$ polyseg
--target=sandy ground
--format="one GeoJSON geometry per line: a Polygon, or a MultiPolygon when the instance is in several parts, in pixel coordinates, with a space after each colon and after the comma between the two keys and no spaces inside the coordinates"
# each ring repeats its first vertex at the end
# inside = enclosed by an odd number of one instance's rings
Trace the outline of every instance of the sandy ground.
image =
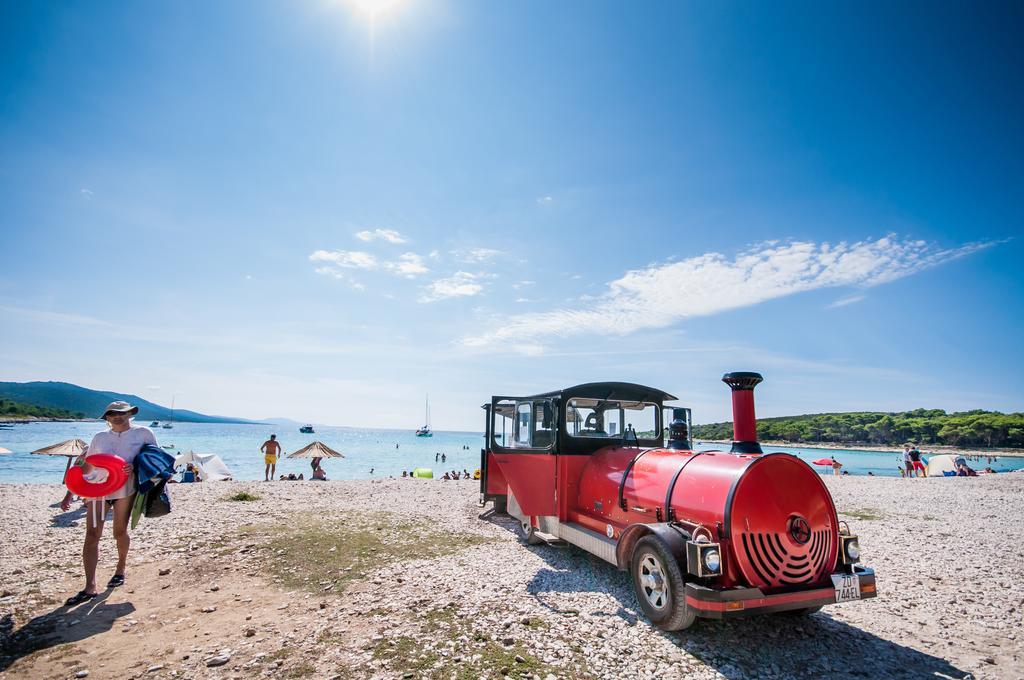
{"type": "MultiPolygon", "coordinates": [[[[730,678],[799,677],[1024,678],[1024,509],[1024,474],[1012,473],[966,479],[826,478],[842,517],[860,534],[865,563],[877,569],[878,599],[832,606],[808,618],[762,617],[723,622],[700,621],[687,632],[666,634],[650,626],[639,612],[626,574],[572,547],[527,546],[518,539],[514,522],[502,516],[479,516],[476,483],[406,480],[271,483],[237,482],[175,486],[173,515],[144,521],[134,533],[127,584],[77,608],[63,607],[63,599],[79,589],[83,510],[62,513],[51,505],[63,495],[60,486],[0,485],[0,504],[10,534],[0,546],[0,675],[13,678],[471,677],[730,678]],[[288,532],[308,519],[383,513],[434,534],[482,541],[465,548],[452,539],[446,555],[372,558],[342,587],[328,581],[302,582],[302,570],[331,569],[329,554],[283,556],[257,537],[263,531],[288,532]],[[263,496],[258,502],[229,502],[224,497],[243,490],[263,496]],[[285,556],[297,561],[292,574],[279,571],[285,556]]],[[[114,544],[106,535],[101,546],[100,584],[112,573],[114,544]]]]}

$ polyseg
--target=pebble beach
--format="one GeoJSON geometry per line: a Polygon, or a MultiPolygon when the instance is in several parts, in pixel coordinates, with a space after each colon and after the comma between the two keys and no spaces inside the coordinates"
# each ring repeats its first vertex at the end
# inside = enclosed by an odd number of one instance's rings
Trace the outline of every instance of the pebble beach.
{"type": "MultiPolygon", "coordinates": [[[[860,537],[864,563],[877,570],[879,598],[831,606],[809,617],[767,616],[720,622],[701,620],[687,632],[662,633],[639,613],[627,574],[571,546],[527,546],[519,537],[515,520],[477,506],[477,482],[402,479],[327,482],[227,482],[172,486],[173,514],[144,520],[134,532],[126,585],[72,609],[62,603],[82,587],[80,557],[85,512],[79,506],[64,514],[54,506],[64,491],[57,485],[0,485],[0,500],[9,534],[0,545],[0,675],[13,678],[206,678],[295,677],[326,678],[791,678],[796,677],[1019,678],[1024,676],[1024,509],[1024,473],[1010,473],[972,478],[907,479],[855,477],[825,478],[841,516],[860,537]]],[[[112,573],[115,552],[108,526],[101,543],[100,587],[112,573]]]]}

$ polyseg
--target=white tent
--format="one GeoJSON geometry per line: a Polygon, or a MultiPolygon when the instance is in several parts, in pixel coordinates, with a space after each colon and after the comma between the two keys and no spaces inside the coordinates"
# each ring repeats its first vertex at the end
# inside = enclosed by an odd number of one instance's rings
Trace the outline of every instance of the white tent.
{"type": "Polygon", "coordinates": [[[175,460],[175,467],[182,466],[191,463],[199,469],[201,481],[214,481],[229,480],[233,478],[233,474],[219,456],[215,454],[205,454],[189,451],[178,456],[175,460]]]}
{"type": "Polygon", "coordinates": [[[929,458],[927,468],[928,475],[931,477],[941,477],[947,472],[956,472],[955,460],[958,456],[946,454],[941,455],[934,455],[929,458]]]}

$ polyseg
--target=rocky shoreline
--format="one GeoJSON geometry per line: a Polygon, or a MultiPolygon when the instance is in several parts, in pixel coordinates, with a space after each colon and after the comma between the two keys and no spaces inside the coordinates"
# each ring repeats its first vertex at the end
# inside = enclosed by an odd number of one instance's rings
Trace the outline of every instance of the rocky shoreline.
{"type": "MultiPolygon", "coordinates": [[[[669,635],[650,626],[638,611],[627,575],[574,548],[522,544],[514,521],[476,506],[476,483],[415,480],[274,483],[232,482],[173,486],[174,512],[165,518],[144,519],[135,533],[126,585],[72,610],[62,601],[81,587],[80,555],[84,514],[79,507],[66,514],[51,506],[63,492],[55,485],[0,485],[0,499],[10,534],[0,546],[0,653],[0,673],[13,678],[239,678],[243,677],[402,678],[438,677],[639,678],[945,677],[1010,678],[1021,677],[1024,598],[1024,473],[1010,473],[969,479],[825,478],[843,519],[860,535],[865,563],[877,569],[879,598],[833,606],[807,618],[763,617],[720,622],[700,621],[688,631],[669,635]]],[[[115,549],[108,530],[101,547],[100,584],[110,577],[115,549]]]]}

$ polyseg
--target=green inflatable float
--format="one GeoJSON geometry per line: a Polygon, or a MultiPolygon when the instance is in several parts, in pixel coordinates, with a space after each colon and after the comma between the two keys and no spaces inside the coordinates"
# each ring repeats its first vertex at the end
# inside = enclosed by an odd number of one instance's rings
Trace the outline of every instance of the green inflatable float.
{"type": "Polygon", "coordinates": [[[417,468],[412,471],[412,477],[416,478],[433,479],[433,474],[432,469],[426,468],[417,468]]]}

